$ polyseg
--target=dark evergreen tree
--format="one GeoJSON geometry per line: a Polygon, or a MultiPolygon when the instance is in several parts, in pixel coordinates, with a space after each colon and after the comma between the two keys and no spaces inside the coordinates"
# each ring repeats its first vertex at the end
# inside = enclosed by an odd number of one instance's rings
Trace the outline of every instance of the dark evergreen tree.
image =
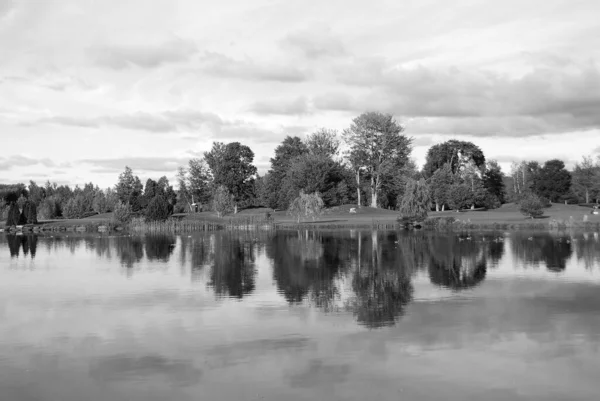
{"type": "Polygon", "coordinates": [[[492,160],[487,162],[487,168],[483,176],[483,185],[487,193],[494,195],[501,203],[505,203],[505,194],[504,175],[503,175],[500,167],[496,161],[492,160]]]}
{"type": "Polygon", "coordinates": [[[554,159],[546,162],[536,176],[533,187],[534,191],[539,197],[543,197],[548,199],[552,202],[558,202],[562,200],[562,197],[568,194],[571,187],[571,175],[565,168],[564,162],[558,159],[554,159]]]}
{"type": "Polygon", "coordinates": [[[11,202],[9,208],[6,223],[7,227],[19,225],[20,223],[20,218],[21,214],[17,205],[16,202],[11,202]]]}
{"type": "Polygon", "coordinates": [[[147,207],[145,214],[145,219],[147,222],[156,221],[164,221],[168,218],[170,214],[170,210],[168,202],[163,195],[158,195],[151,199],[147,207]]]}

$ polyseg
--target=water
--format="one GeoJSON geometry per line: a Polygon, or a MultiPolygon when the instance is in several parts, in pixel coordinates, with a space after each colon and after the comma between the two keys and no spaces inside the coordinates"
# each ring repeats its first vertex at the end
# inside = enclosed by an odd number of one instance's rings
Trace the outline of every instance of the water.
{"type": "Polygon", "coordinates": [[[161,237],[90,235],[0,236],[0,401],[239,400],[469,400],[598,400],[600,387],[600,240],[597,233],[497,233],[449,235],[422,232],[416,233],[341,231],[316,233],[294,231],[273,233],[211,233],[161,237]]]}

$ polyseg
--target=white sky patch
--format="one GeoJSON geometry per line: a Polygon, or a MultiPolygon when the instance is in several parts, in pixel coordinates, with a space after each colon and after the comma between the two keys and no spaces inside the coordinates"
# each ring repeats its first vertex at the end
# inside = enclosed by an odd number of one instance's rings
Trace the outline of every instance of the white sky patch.
{"type": "Polygon", "coordinates": [[[140,177],[167,175],[172,178],[176,172],[136,169],[135,163],[152,157],[185,162],[185,158],[209,149],[212,141],[239,141],[252,147],[262,168],[286,135],[301,135],[321,127],[344,130],[359,113],[374,109],[392,113],[407,126],[406,134],[415,137],[414,158],[420,166],[429,146],[453,138],[470,140],[482,148],[488,159],[498,159],[506,173],[512,160],[562,158],[569,168],[584,155],[600,152],[600,24],[600,2],[584,0],[574,3],[567,0],[483,2],[457,0],[450,6],[443,0],[389,2],[291,0],[287,2],[227,0],[217,2],[185,0],[127,1],[62,0],[32,1],[0,0],[0,133],[4,157],[11,161],[20,156],[36,160],[49,159],[61,168],[50,169],[39,163],[12,165],[0,162],[0,182],[42,181],[41,177],[79,185],[91,181],[103,187],[115,184],[119,172],[112,173],[105,167],[80,162],[100,159],[128,161],[140,177]]]}

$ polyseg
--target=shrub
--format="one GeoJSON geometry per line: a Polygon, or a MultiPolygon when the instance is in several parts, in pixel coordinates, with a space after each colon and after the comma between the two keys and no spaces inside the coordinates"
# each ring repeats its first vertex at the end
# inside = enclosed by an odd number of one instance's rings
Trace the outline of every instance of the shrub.
{"type": "Polygon", "coordinates": [[[543,214],[543,207],[544,207],[542,203],[538,197],[534,195],[529,195],[531,196],[521,199],[520,204],[520,212],[524,215],[533,218],[541,217],[543,214]]]}
{"type": "Polygon", "coordinates": [[[19,225],[20,217],[21,215],[18,207],[16,203],[11,203],[9,207],[8,213],[7,215],[6,226],[14,226],[19,225]]]}
{"type": "Polygon", "coordinates": [[[150,200],[146,209],[145,216],[145,222],[158,221],[165,221],[169,217],[170,213],[170,206],[167,200],[163,196],[159,195],[154,197],[150,200]]]}
{"type": "Polygon", "coordinates": [[[487,192],[485,196],[483,202],[483,206],[488,209],[495,209],[500,207],[501,203],[497,196],[495,194],[487,192]]]}
{"type": "Polygon", "coordinates": [[[113,215],[113,221],[118,224],[125,224],[130,221],[132,217],[132,212],[130,204],[124,204],[118,200],[114,208],[113,215]]]}
{"type": "Polygon", "coordinates": [[[431,206],[430,190],[424,180],[422,179],[418,181],[410,179],[406,183],[404,195],[401,202],[400,208],[400,212],[404,218],[420,222],[426,219],[431,206]]]}
{"type": "Polygon", "coordinates": [[[552,206],[552,205],[549,199],[545,197],[540,197],[539,199],[541,203],[544,208],[548,208],[552,206]]]}
{"type": "Polygon", "coordinates": [[[299,196],[292,201],[288,209],[288,214],[296,217],[298,224],[302,217],[309,217],[314,220],[323,213],[324,203],[322,197],[317,193],[309,194],[305,194],[303,190],[301,190],[299,196]]]}

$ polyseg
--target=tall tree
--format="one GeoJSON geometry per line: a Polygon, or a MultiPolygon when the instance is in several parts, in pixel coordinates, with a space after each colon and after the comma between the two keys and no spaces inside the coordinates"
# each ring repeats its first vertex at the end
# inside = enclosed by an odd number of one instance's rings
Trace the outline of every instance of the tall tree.
{"type": "Polygon", "coordinates": [[[411,139],[402,134],[404,129],[394,118],[391,114],[384,114],[376,112],[366,112],[355,118],[349,128],[344,130],[343,137],[350,149],[350,158],[355,161],[355,165],[364,167],[370,178],[371,200],[371,207],[378,207],[378,195],[381,188],[383,175],[390,173],[392,169],[407,163],[411,150],[411,139]]]}
{"type": "Polygon", "coordinates": [[[574,192],[582,198],[585,199],[585,203],[590,203],[590,197],[597,199],[600,191],[600,164],[594,164],[593,160],[591,156],[584,156],[581,162],[575,164],[575,168],[572,175],[573,181],[572,183],[574,192]]]}
{"type": "Polygon", "coordinates": [[[116,185],[115,190],[118,198],[122,203],[131,205],[133,211],[139,210],[139,199],[138,199],[142,192],[143,186],[139,178],[139,177],[133,175],[133,171],[130,167],[126,166],[124,172],[119,175],[118,183],[116,185]]]}
{"type": "Polygon", "coordinates": [[[552,202],[559,202],[563,196],[569,192],[571,185],[571,175],[565,168],[564,162],[558,159],[554,159],[546,162],[540,170],[534,183],[534,191],[538,196],[546,198],[552,202]]]}
{"type": "Polygon", "coordinates": [[[485,165],[485,157],[481,149],[477,146],[470,142],[454,140],[450,140],[446,142],[432,146],[428,151],[426,157],[426,162],[423,169],[423,172],[426,178],[431,177],[435,171],[439,169],[447,163],[450,165],[453,174],[457,174],[466,164],[472,164],[481,170],[485,165]]]}
{"type": "Polygon", "coordinates": [[[450,187],[453,182],[453,177],[450,164],[446,162],[440,169],[436,170],[430,179],[430,186],[432,199],[436,207],[436,211],[445,210],[445,205],[449,203],[449,195],[450,187]]]}
{"type": "Polygon", "coordinates": [[[268,173],[268,180],[266,180],[266,190],[269,195],[268,200],[268,206],[274,209],[279,208],[287,208],[286,197],[280,197],[280,190],[283,180],[292,161],[297,157],[308,153],[309,151],[305,143],[298,137],[293,137],[287,136],[283,141],[275,150],[275,157],[270,159],[271,167],[268,173]]]}
{"type": "Polygon", "coordinates": [[[487,193],[494,195],[501,203],[505,203],[505,192],[504,179],[503,174],[499,165],[496,160],[489,160],[486,164],[486,170],[483,176],[483,185],[487,193]]]}
{"type": "Polygon", "coordinates": [[[233,197],[234,201],[234,212],[237,213],[239,204],[250,199],[253,195],[254,184],[253,183],[253,177],[257,171],[256,167],[252,164],[254,159],[254,154],[250,148],[237,142],[233,142],[226,145],[219,143],[215,143],[211,151],[205,153],[205,158],[207,163],[211,170],[213,178],[213,185],[218,186],[223,185],[233,197]]]}
{"type": "Polygon", "coordinates": [[[431,206],[430,190],[427,185],[424,179],[417,180],[409,179],[406,184],[406,188],[400,207],[400,212],[403,216],[420,221],[424,220],[427,216],[431,206]]]}

